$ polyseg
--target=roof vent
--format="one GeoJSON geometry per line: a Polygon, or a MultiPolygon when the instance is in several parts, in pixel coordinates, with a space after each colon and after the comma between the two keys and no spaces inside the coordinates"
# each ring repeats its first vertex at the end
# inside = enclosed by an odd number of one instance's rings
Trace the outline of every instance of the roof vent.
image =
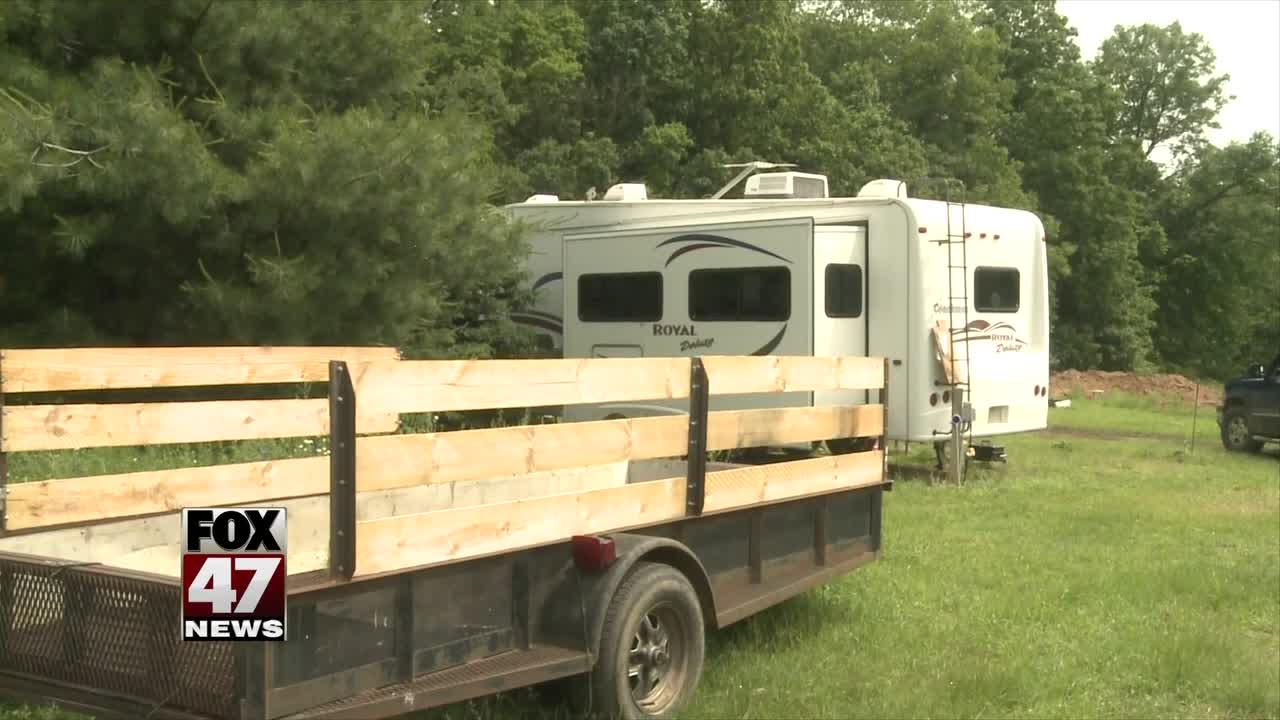
{"type": "Polygon", "coordinates": [[[907,186],[903,181],[891,179],[878,179],[866,183],[859,191],[856,197],[863,198],[908,198],[907,186]]]}
{"type": "Polygon", "coordinates": [[[634,202],[647,200],[647,191],[646,186],[642,183],[620,183],[614,185],[608,189],[602,200],[609,201],[634,202]]]}
{"type": "Polygon", "coordinates": [[[744,197],[751,198],[828,198],[827,178],[823,175],[798,172],[779,172],[753,175],[747,179],[744,191],[744,197]]]}
{"type": "Polygon", "coordinates": [[[559,202],[558,196],[551,194],[535,194],[526,199],[525,203],[548,203],[559,202]]]}

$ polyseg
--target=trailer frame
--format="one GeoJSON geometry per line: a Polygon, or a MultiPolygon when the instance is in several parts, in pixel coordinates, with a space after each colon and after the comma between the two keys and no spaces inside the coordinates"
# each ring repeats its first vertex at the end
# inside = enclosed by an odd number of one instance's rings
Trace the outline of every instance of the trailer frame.
{"type": "MultiPolygon", "coordinates": [[[[879,482],[727,510],[704,511],[707,473],[743,466],[707,462],[707,374],[700,359],[691,363],[687,459],[634,464],[629,482],[684,476],[686,516],[602,533],[566,537],[536,546],[392,572],[356,576],[356,389],[346,361],[329,362],[330,553],[328,570],[289,576],[289,642],[184,642],[179,638],[180,588],[176,578],[115,567],[0,551],[0,693],[108,717],[173,718],[177,720],[287,720],[388,717],[593,672],[610,649],[600,647],[605,616],[616,591],[636,569],[655,562],[677,569],[695,591],[705,629],[720,629],[880,558],[884,492],[890,491],[883,423],[877,440],[880,456],[879,482]],[[590,558],[590,550],[608,547],[613,559],[590,558]]],[[[880,399],[887,416],[888,361],[880,399]]]]}

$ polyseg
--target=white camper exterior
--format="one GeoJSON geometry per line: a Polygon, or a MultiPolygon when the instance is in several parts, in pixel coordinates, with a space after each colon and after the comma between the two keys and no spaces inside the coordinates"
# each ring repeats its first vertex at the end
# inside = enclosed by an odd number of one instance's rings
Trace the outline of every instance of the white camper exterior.
{"type": "MultiPolygon", "coordinates": [[[[535,310],[516,318],[541,332],[549,355],[571,357],[637,357],[718,355],[868,355],[888,358],[890,439],[941,443],[951,432],[953,417],[945,351],[969,366],[951,380],[964,383],[970,407],[966,436],[984,437],[1046,428],[1049,366],[1049,318],[1046,239],[1040,219],[1028,211],[910,198],[898,181],[873,181],[854,198],[826,198],[824,178],[814,197],[795,197],[801,184],[820,176],[776,172],[749,178],[746,199],[648,200],[639,185],[614,186],[602,201],[562,202],[549,195],[506,207],[510,217],[533,226],[529,281],[539,296],[535,310]],[[753,197],[776,187],[789,197],[753,197]]],[[[714,398],[711,409],[877,402],[862,393],[804,393],[714,398]]],[[[568,420],[642,416],[686,411],[688,401],[566,410],[568,420]]]]}

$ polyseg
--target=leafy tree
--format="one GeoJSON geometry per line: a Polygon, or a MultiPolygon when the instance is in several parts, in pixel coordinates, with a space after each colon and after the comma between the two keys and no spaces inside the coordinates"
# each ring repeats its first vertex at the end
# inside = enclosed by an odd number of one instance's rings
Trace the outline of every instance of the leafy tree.
{"type": "Polygon", "coordinates": [[[1149,158],[1157,148],[1167,144],[1174,157],[1193,151],[1202,142],[1205,130],[1218,127],[1215,117],[1230,99],[1223,90],[1229,75],[1214,75],[1215,53],[1200,34],[1184,32],[1178,22],[1165,27],[1148,24],[1128,27],[1118,26],[1113,35],[1102,43],[1092,69],[1118,95],[1111,126],[1113,137],[1137,143],[1143,156],[1149,158]]]}
{"type": "MultiPolygon", "coordinates": [[[[1021,189],[1017,166],[994,136],[1004,119],[1013,85],[1002,75],[998,61],[1003,48],[999,35],[976,25],[967,13],[969,5],[949,2],[902,3],[861,1],[829,6],[814,26],[815,39],[807,43],[823,81],[836,82],[837,75],[858,68],[877,83],[875,97],[906,124],[907,134],[922,144],[929,167],[919,174],[957,178],[964,183],[968,200],[1022,206],[1030,202],[1021,189]]],[[[905,176],[900,168],[894,175],[905,176]]]]}
{"type": "Polygon", "coordinates": [[[1174,177],[1161,209],[1162,223],[1169,237],[1169,252],[1162,266],[1164,281],[1159,294],[1158,344],[1163,357],[1173,366],[1211,377],[1225,377],[1240,373],[1245,363],[1271,357],[1280,345],[1280,209],[1280,145],[1268,133],[1257,133],[1248,143],[1234,143],[1224,148],[1206,146],[1174,177]]]}
{"type": "Polygon", "coordinates": [[[491,192],[489,135],[450,115],[430,116],[421,104],[424,70],[419,50],[436,42],[418,4],[162,2],[23,2],[5,3],[0,28],[0,100],[4,113],[0,263],[5,269],[5,341],[15,343],[392,343],[414,352],[491,352],[494,338],[474,325],[477,295],[485,311],[480,323],[499,323],[519,269],[520,239],[485,207],[491,192]]]}

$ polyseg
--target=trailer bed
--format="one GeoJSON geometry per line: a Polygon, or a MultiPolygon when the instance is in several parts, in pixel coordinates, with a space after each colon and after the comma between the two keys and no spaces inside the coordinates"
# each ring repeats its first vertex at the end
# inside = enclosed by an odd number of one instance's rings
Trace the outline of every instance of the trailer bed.
{"type": "MultiPolygon", "coordinates": [[[[294,496],[278,497],[270,483],[241,483],[231,504],[264,501],[290,507],[287,642],[183,642],[178,631],[181,599],[176,509],[206,498],[212,489],[190,483],[192,469],[131,478],[122,491],[98,478],[56,480],[17,498],[40,498],[63,516],[14,513],[33,526],[0,537],[0,686],[6,693],[124,716],[254,720],[385,717],[602,669],[606,610],[624,579],[648,564],[675,567],[695,591],[704,627],[721,628],[878,558],[885,459],[883,449],[751,466],[707,461],[707,451],[828,437],[883,436],[883,405],[707,413],[708,378],[730,391],[768,391],[789,385],[883,388],[883,360],[811,359],[754,358],[708,370],[698,361],[528,361],[499,370],[539,367],[556,392],[582,402],[617,392],[683,394],[691,401],[688,416],[406,435],[359,436],[360,419],[420,410],[421,396],[436,397],[436,408],[534,405],[550,396],[534,372],[495,374],[448,364],[371,360],[357,371],[341,360],[330,363],[326,494],[300,496],[318,483],[288,484],[294,496]],[[61,524],[49,520],[83,511],[73,503],[50,502],[51,489],[101,489],[105,508],[150,482],[171,492],[168,511],[61,524]],[[583,539],[615,548],[617,558],[594,566],[579,557],[576,542],[583,539]],[[120,541],[157,540],[122,554],[120,541]],[[611,381],[597,391],[589,387],[592,372],[611,381]],[[567,364],[574,382],[562,382],[567,364]]],[[[286,474],[314,468],[316,458],[278,461],[286,474]]]]}

